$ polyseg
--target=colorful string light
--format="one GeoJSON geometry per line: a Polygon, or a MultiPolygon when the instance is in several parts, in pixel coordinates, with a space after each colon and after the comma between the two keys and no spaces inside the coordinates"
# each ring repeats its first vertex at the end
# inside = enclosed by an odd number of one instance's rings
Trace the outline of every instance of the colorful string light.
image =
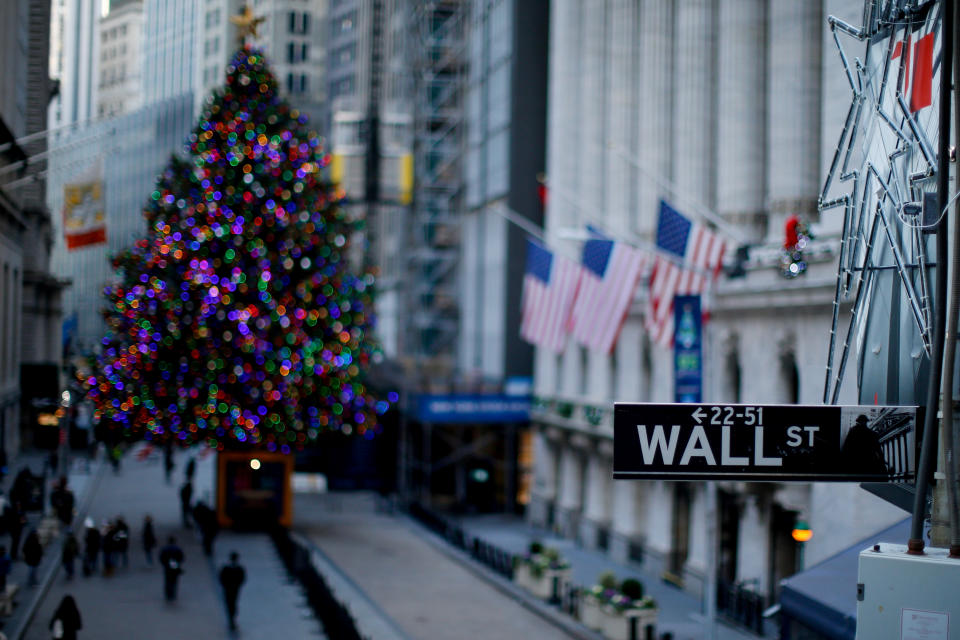
{"type": "Polygon", "coordinates": [[[351,275],[346,264],[350,236],[359,227],[340,209],[338,190],[325,179],[323,169],[330,161],[318,137],[305,129],[306,119],[278,97],[276,81],[259,51],[244,46],[228,65],[226,87],[214,93],[188,142],[189,158],[172,158],[143,211],[148,224],[147,235],[113,260],[119,282],[105,289],[107,333],[85,382],[100,421],[120,436],[186,445],[205,444],[219,449],[255,445],[286,453],[303,448],[325,431],[336,430],[371,438],[382,429],[379,418],[397,398],[377,399],[363,383],[363,372],[380,354],[370,334],[373,323],[373,275],[351,275]]]}

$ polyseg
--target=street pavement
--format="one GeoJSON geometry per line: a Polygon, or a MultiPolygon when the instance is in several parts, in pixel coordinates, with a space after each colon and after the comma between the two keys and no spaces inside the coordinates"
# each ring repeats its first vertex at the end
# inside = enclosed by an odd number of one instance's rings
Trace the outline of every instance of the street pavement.
{"type": "MultiPolygon", "coordinates": [[[[575,637],[523,604],[516,595],[494,587],[461,561],[454,559],[430,539],[431,535],[407,518],[378,510],[376,496],[368,493],[297,495],[295,503],[294,529],[314,545],[357,585],[363,597],[370,598],[402,631],[402,635],[386,636],[438,640],[523,638],[529,640],[575,637]]],[[[356,604],[348,601],[347,606],[353,610],[356,604]]]]}
{"type": "MultiPolygon", "coordinates": [[[[348,606],[367,597],[410,638],[556,638],[560,637],[595,638],[600,637],[557,609],[546,605],[498,574],[482,566],[405,515],[385,511],[375,494],[356,493],[295,496],[295,530],[321,551],[334,566],[332,570],[344,573],[359,589],[345,597],[348,606]]],[[[701,614],[701,601],[634,566],[616,564],[603,553],[578,547],[574,541],[558,538],[528,525],[520,518],[503,515],[481,515],[456,518],[468,538],[477,538],[515,554],[523,554],[534,539],[556,548],[571,562],[573,583],[590,586],[601,572],[611,570],[621,579],[632,577],[639,578],[660,606],[657,634],[672,633],[673,640],[704,640],[710,637],[701,614]]],[[[758,636],[718,622],[717,640],[757,640],[758,636]]]]}
{"type": "MultiPolygon", "coordinates": [[[[321,625],[312,614],[298,585],[290,580],[267,535],[224,531],[217,537],[213,559],[204,557],[196,531],[182,528],[178,495],[188,454],[197,456],[194,497],[211,505],[214,492],[214,456],[180,453],[171,484],[165,483],[159,452],[140,457],[127,454],[117,475],[105,464],[76,460],[70,465],[69,482],[77,497],[77,526],[89,514],[98,524],[122,514],[131,529],[130,563],[110,577],[77,575],[68,581],[59,565],[61,537],[46,547],[40,586],[26,587],[26,567],[18,560],[9,579],[22,587],[14,614],[4,620],[2,630],[10,640],[46,640],[52,613],[66,593],[75,596],[84,622],[81,638],[135,638],[147,640],[177,638],[324,638],[321,625]],[[147,564],[139,542],[144,515],[152,516],[161,545],[170,534],[176,536],[187,557],[176,603],[163,601],[161,568],[147,564]],[[249,576],[240,594],[237,634],[230,634],[216,571],[236,549],[249,576]]],[[[363,635],[374,640],[521,638],[525,640],[570,637],[588,640],[600,637],[555,608],[543,603],[447,543],[406,515],[390,509],[373,493],[296,494],[294,536],[313,549],[312,560],[341,602],[354,614],[363,635]]],[[[644,572],[641,565],[613,563],[606,555],[529,526],[520,518],[503,515],[473,515],[454,519],[467,534],[515,554],[524,553],[532,539],[556,548],[572,563],[574,584],[591,585],[602,571],[611,570],[620,578],[638,577],[661,606],[657,634],[672,633],[674,640],[703,640],[709,637],[702,619],[700,601],[644,572]]],[[[2,487],[6,489],[20,465],[28,464],[38,474],[43,467],[43,455],[27,453],[17,459],[2,487]]],[[[757,640],[755,635],[720,623],[717,640],[757,640]]],[[[39,514],[32,514],[31,527],[39,524],[39,514]]]]}
{"type": "MultiPolygon", "coordinates": [[[[165,484],[160,454],[155,452],[141,460],[135,455],[125,456],[119,475],[104,467],[92,493],[88,515],[98,524],[122,514],[132,530],[128,568],[119,567],[111,578],[101,574],[83,578],[80,571],[69,581],[62,570],[52,564],[48,590],[22,637],[28,640],[46,640],[51,636],[48,628],[52,615],[64,595],[71,594],[76,599],[84,625],[79,638],[133,638],[144,640],[179,638],[258,638],[275,637],[312,639],[323,637],[320,623],[314,618],[296,584],[291,583],[267,535],[223,532],[217,537],[213,561],[204,556],[197,532],[182,528],[178,495],[187,454],[180,454],[171,485],[165,484]],[[146,514],[152,515],[160,545],[172,534],[185,552],[184,573],[180,580],[177,600],[171,603],[164,601],[161,570],[157,564],[148,565],[141,546],[142,521],[146,514]],[[233,635],[228,631],[226,614],[216,572],[233,549],[239,553],[248,578],[240,593],[237,620],[239,631],[233,635]]],[[[209,500],[213,493],[213,456],[198,460],[194,496],[209,500]]],[[[4,627],[11,640],[22,636],[10,635],[11,621],[4,627]]],[[[21,598],[18,610],[23,610],[25,599],[21,598]]],[[[77,480],[71,475],[71,486],[77,480]]]]}

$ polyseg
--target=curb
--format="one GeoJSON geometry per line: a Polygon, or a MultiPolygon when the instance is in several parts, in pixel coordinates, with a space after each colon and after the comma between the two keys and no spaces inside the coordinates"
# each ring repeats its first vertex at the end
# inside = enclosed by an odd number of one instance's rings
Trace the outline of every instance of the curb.
{"type": "MultiPolygon", "coordinates": [[[[61,566],[60,558],[62,554],[63,539],[59,534],[55,541],[46,548],[45,555],[49,552],[48,565],[43,568],[40,582],[31,595],[31,599],[23,606],[25,614],[17,620],[13,620],[13,624],[9,629],[7,635],[8,640],[21,640],[36,614],[40,604],[45,598],[61,566]]],[[[83,522],[89,510],[104,473],[105,465],[103,460],[98,460],[96,470],[91,474],[91,478],[81,499],[81,505],[72,523],[83,522]]]]}

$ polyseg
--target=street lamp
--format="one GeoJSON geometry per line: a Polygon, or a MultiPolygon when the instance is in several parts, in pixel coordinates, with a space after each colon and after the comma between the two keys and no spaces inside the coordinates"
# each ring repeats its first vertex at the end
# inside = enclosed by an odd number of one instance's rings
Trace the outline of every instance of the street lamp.
{"type": "Polygon", "coordinates": [[[813,536],[813,531],[805,520],[797,520],[791,533],[792,537],[798,543],[797,572],[803,570],[804,566],[804,543],[810,540],[813,536]]]}

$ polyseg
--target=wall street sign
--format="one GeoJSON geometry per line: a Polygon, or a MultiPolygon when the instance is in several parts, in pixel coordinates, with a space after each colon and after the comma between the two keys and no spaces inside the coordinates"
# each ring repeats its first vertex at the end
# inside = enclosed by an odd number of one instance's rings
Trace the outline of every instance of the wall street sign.
{"type": "Polygon", "coordinates": [[[613,474],[615,479],[804,481],[912,482],[915,475],[917,407],[877,406],[616,403],[614,410],[614,457],[613,474]]]}

